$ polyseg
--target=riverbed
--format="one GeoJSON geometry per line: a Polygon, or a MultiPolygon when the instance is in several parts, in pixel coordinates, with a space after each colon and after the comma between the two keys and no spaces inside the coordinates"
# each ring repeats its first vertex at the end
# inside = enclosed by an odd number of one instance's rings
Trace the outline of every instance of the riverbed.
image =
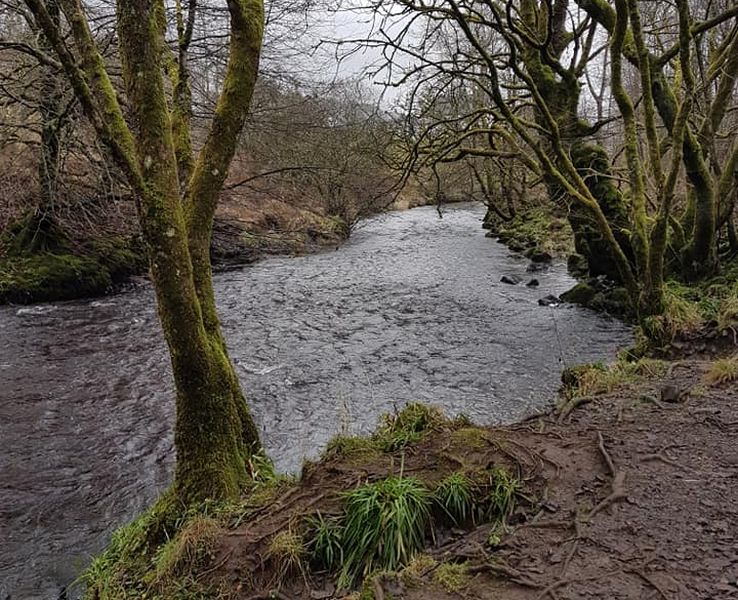
{"type": "MultiPolygon", "coordinates": [[[[483,235],[481,205],[459,205],[445,208],[441,219],[433,206],[385,214],[365,222],[342,247],[310,256],[275,258],[216,276],[216,293],[226,339],[270,456],[281,471],[299,472],[303,459],[316,457],[334,434],[369,432],[381,415],[414,400],[440,405],[448,415],[464,414],[480,423],[509,422],[549,407],[555,398],[560,372],[566,365],[613,358],[614,352],[631,341],[631,328],[616,320],[573,306],[538,306],[539,297],[566,291],[574,282],[560,262],[535,273],[525,272],[530,262],[483,235]],[[521,277],[523,283],[513,286],[499,282],[503,275],[521,277]],[[539,287],[523,285],[535,276],[539,287]]],[[[147,287],[100,299],[0,309],[0,599],[57,599],[62,589],[108,541],[110,532],[144,509],[169,482],[173,464],[173,395],[168,359],[159,328],[151,288],[147,287]]]]}

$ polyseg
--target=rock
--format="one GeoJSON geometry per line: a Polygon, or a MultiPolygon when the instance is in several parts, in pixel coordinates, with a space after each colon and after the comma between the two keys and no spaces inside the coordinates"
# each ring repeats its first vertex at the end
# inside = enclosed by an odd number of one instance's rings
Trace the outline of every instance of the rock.
{"type": "Polygon", "coordinates": [[[511,285],[515,285],[519,284],[522,280],[518,277],[514,275],[508,276],[506,275],[501,277],[500,281],[503,283],[511,285]]]}
{"type": "Polygon", "coordinates": [[[541,306],[555,306],[561,303],[561,300],[557,297],[553,295],[548,295],[538,300],[538,304],[541,306]]]}
{"type": "Polygon", "coordinates": [[[671,384],[667,384],[662,387],[660,391],[661,401],[669,403],[675,403],[680,402],[682,398],[686,395],[687,390],[683,389],[671,384]]]}
{"type": "Polygon", "coordinates": [[[533,278],[525,285],[528,287],[535,287],[539,286],[540,283],[538,279],[533,278]]]}
{"type": "Polygon", "coordinates": [[[543,251],[537,248],[534,248],[526,252],[526,256],[534,263],[545,263],[550,262],[553,258],[551,254],[545,251],[543,251]]]}
{"type": "Polygon", "coordinates": [[[598,293],[593,287],[586,283],[580,283],[561,295],[561,301],[585,306],[589,305],[598,293]]]}
{"type": "Polygon", "coordinates": [[[547,270],[549,266],[548,263],[538,263],[532,262],[526,267],[526,272],[530,272],[528,273],[543,271],[547,270]]]}
{"type": "Polygon", "coordinates": [[[567,257],[567,270],[573,277],[580,278],[586,277],[588,273],[588,264],[586,258],[579,254],[574,253],[567,257]]]}

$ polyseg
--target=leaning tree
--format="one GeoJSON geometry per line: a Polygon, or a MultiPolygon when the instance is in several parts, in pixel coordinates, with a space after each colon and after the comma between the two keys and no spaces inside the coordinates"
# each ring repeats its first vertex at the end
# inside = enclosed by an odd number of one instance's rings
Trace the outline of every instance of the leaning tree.
{"type": "Polygon", "coordinates": [[[410,85],[410,104],[422,124],[416,134],[410,157],[424,164],[477,158],[518,161],[544,183],[552,200],[567,210],[578,249],[588,257],[591,271],[606,273],[626,286],[634,309],[644,318],[663,311],[663,283],[667,266],[688,279],[713,274],[717,266],[718,233],[730,224],[735,202],[738,146],[726,128],[734,101],[738,71],[738,7],[728,2],[701,3],[697,0],[677,0],[676,16],[662,10],[667,3],[654,3],[663,14],[644,14],[654,6],[633,0],[550,0],[374,0],[370,5],[383,16],[372,39],[362,41],[383,48],[392,85],[410,85]],[[586,86],[609,91],[618,110],[593,122],[583,117],[586,86]],[[618,166],[603,146],[595,143],[603,127],[618,127],[624,158],[618,166]],[[593,73],[605,55],[607,68],[593,73]],[[701,19],[694,18],[702,5],[701,19]]]}

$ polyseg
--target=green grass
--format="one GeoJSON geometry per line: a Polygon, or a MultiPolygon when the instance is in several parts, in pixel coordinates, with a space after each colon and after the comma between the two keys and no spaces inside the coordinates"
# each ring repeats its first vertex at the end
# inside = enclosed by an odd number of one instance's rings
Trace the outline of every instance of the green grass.
{"type": "Polygon", "coordinates": [[[488,492],[486,497],[487,511],[487,521],[494,521],[498,520],[504,522],[512,513],[515,507],[517,495],[521,488],[521,482],[514,476],[505,469],[497,467],[491,470],[489,476],[488,492]]]}
{"type": "Polygon", "coordinates": [[[626,355],[613,364],[607,365],[601,362],[570,367],[562,373],[563,395],[566,401],[573,399],[599,395],[611,392],[621,386],[642,379],[654,378],[664,376],[668,369],[668,362],[656,359],[642,358],[634,361],[628,359],[626,355]]]}
{"type": "Polygon", "coordinates": [[[438,408],[418,403],[411,403],[395,414],[389,414],[384,416],[382,424],[373,437],[385,452],[390,452],[400,449],[417,442],[432,430],[440,428],[447,422],[443,414],[438,408]]]}
{"type": "Polygon", "coordinates": [[[308,538],[307,549],[311,559],[311,563],[317,568],[332,571],[338,568],[343,561],[343,546],[344,528],[339,518],[330,516],[324,517],[319,511],[317,514],[306,519],[306,523],[308,531],[308,538]]]}
{"type": "Polygon", "coordinates": [[[402,449],[419,441],[432,431],[447,426],[448,422],[439,409],[419,403],[410,403],[401,410],[394,414],[387,414],[383,416],[379,426],[373,435],[369,437],[349,436],[336,436],[327,446],[324,456],[335,456],[360,459],[371,459],[381,452],[393,452],[402,449]]]}
{"type": "Polygon", "coordinates": [[[338,585],[348,586],[359,576],[365,576],[379,569],[394,570],[408,563],[424,544],[426,530],[430,522],[431,497],[425,486],[418,479],[393,476],[381,481],[370,483],[344,494],[345,515],[343,537],[344,559],[338,585]]]}
{"type": "Polygon", "coordinates": [[[473,483],[462,471],[457,471],[452,473],[440,481],[433,494],[436,503],[451,520],[455,525],[462,525],[467,523],[473,516],[474,496],[474,488],[473,483]]]}
{"type": "Polygon", "coordinates": [[[307,550],[304,542],[302,536],[297,533],[290,530],[287,530],[276,533],[269,543],[268,554],[270,559],[274,561],[276,569],[280,572],[280,578],[284,578],[288,573],[299,572],[305,572],[305,566],[304,561],[307,555],[307,550]]]}
{"type": "Polygon", "coordinates": [[[179,577],[181,577],[194,570],[205,560],[209,559],[213,544],[221,528],[220,523],[212,517],[202,516],[195,516],[182,527],[173,538],[159,548],[154,559],[155,581],[160,586],[166,587],[179,577]]]}

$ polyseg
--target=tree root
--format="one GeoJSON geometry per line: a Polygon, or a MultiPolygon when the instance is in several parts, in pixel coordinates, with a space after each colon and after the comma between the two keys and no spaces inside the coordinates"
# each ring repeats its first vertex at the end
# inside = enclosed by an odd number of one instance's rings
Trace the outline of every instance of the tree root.
{"type": "Polygon", "coordinates": [[[640,459],[641,462],[655,461],[659,461],[663,463],[687,472],[694,471],[688,467],[687,467],[676,460],[669,457],[666,451],[673,446],[665,446],[656,453],[643,455],[640,459]]]}
{"type": "Polygon", "coordinates": [[[601,432],[598,431],[598,447],[601,454],[607,465],[612,478],[611,487],[611,493],[603,500],[594,507],[587,516],[586,520],[590,520],[602,510],[615,502],[627,497],[625,486],[625,472],[616,468],[615,464],[606,449],[601,432]]]}
{"type": "Polygon", "coordinates": [[[497,562],[486,562],[479,565],[473,565],[468,567],[467,572],[471,574],[486,572],[490,572],[497,575],[503,575],[510,581],[524,587],[535,589],[540,589],[544,587],[543,585],[530,579],[521,572],[505,563],[497,562]]]}
{"type": "Polygon", "coordinates": [[[558,411],[557,423],[561,425],[574,409],[580,406],[591,402],[595,400],[595,396],[582,396],[580,397],[575,397],[567,401],[558,411]]]}

